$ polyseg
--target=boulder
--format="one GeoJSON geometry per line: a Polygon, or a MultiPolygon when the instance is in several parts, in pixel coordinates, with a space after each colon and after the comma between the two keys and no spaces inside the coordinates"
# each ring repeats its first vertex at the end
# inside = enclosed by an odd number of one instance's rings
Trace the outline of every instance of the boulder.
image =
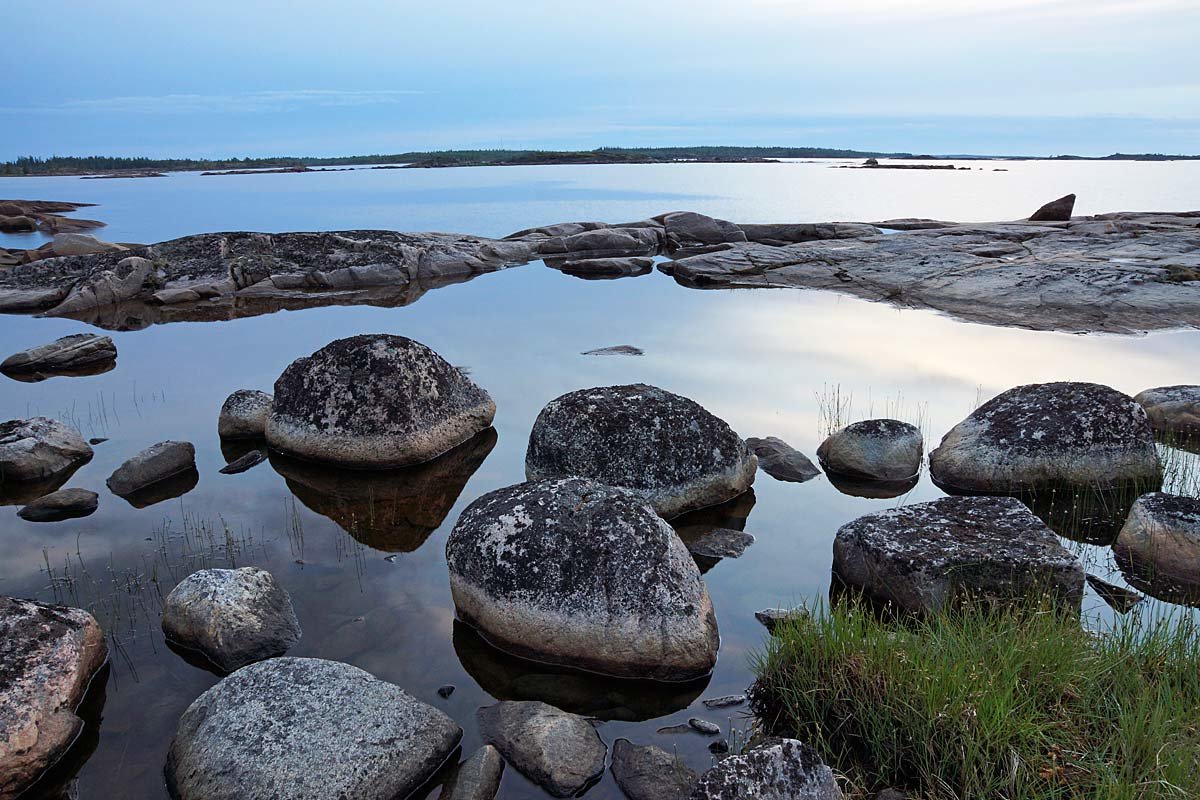
{"type": "Polygon", "coordinates": [[[1135,502],[1113,548],[1116,559],[1130,583],[1153,595],[1190,604],[1200,603],[1200,499],[1157,492],[1144,495],[1135,502]]]}
{"type": "Polygon", "coordinates": [[[85,517],[95,512],[98,506],[98,495],[94,492],[82,489],[66,489],[54,492],[37,499],[27,505],[18,512],[18,516],[26,521],[37,522],[54,522],[77,518],[85,517]]]}
{"type": "Polygon", "coordinates": [[[51,343],[26,350],[12,355],[0,364],[0,373],[27,373],[68,371],[112,363],[117,358],[117,351],[111,338],[93,334],[78,334],[61,338],[51,343]]]}
{"type": "Polygon", "coordinates": [[[660,230],[653,228],[610,228],[606,227],[563,236],[536,240],[536,251],[541,257],[551,259],[580,260],[602,258],[623,258],[655,255],[661,249],[660,230]]]}
{"type": "Polygon", "coordinates": [[[763,745],[741,755],[734,755],[721,759],[713,768],[702,774],[690,800],[839,800],[843,797],[831,770],[811,747],[793,739],[767,740],[763,745]]]}
{"type": "Polygon", "coordinates": [[[53,479],[90,460],[94,452],[77,431],[58,421],[45,417],[35,417],[28,419],[9,420],[0,424],[0,483],[20,483],[53,479]]]}
{"type": "Polygon", "coordinates": [[[234,392],[226,399],[221,408],[218,421],[218,435],[223,439],[260,439],[264,437],[267,423],[273,404],[273,397],[269,394],[255,390],[239,390],[234,392]]]}
{"type": "Polygon", "coordinates": [[[147,448],[125,462],[113,472],[106,482],[108,489],[118,496],[127,497],[135,495],[169,479],[195,471],[195,448],[190,442],[164,441],[147,448]]]}
{"type": "Polygon", "coordinates": [[[454,775],[443,788],[438,800],[493,800],[497,793],[504,768],[504,759],[495,747],[485,744],[463,763],[459,765],[454,775]]]}
{"type": "Polygon", "coordinates": [[[52,243],[52,247],[55,256],[80,256],[112,252],[117,252],[128,249],[120,245],[100,240],[91,235],[78,233],[62,233],[55,236],[52,243]]]}
{"type": "Polygon", "coordinates": [[[691,248],[730,243],[747,242],[747,236],[740,227],[733,223],[694,212],[673,212],[658,217],[665,229],[667,245],[670,250],[685,248],[691,248]]]}
{"type": "Polygon", "coordinates": [[[678,536],[638,495],[586,479],[570,478],[527,483],[494,491],[476,500],[461,515],[446,544],[452,594],[461,618],[481,632],[492,644],[519,656],[614,676],[672,681],[688,680],[709,674],[716,660],[719,638],[711,601],[698,569],[678,536]]]}
{"type": "Polygon", "coordinates": [[[175,586],[168,595],[163,606],[162,629],[168,640],[177,645],[199,653],[221,672],[228,673],[248,664],[284,654],[300,640],[301,630],[288,594],[270,572],[254,567],[234,569],[207,569],[194,572],[175,586]]]}
{"type": "Polygon", "coordinates": [[[698,775],[676,756],[652,745],[638,746],[623,737],[613,742],[611,772],[618,785],[629,800],[687,800],[696,786],[698,775]]]}
{"type": "Polygon", "coordinates": [[[902,481],[910,479],[919,473],[924,447],[922,434],[916,426],[893,419],[874,419],[853,423],[831,434],[818,448],[817,457],[826,471],[861,481],[902,481]]]}
{"type": "Polygon", "coordinates": [[[755,438],[751,437],[746,439],[747,446],[758,457],[758,467],[776,480],[792,482],[805,482],[821,474],[819,469],[802,453],[796,450],[778,437],[755,438]]]}
{"type": "Polygon", "coordinates": [[[100,270],[87,276],[74,285],[59,304],[46,313],[50,316],[67,316],[103,307],[111,307],[136,298],[146,286],[156,286],[158,281],[157,273],[153,262],[143,257],[131,256],[118,261],[111,269],[100,270]]]}
{"type": "Polygon", "coordinates": [[[292,800],[389,800],[408,796],[428,781],[453,753],[462,736],[461,728],[443,713],[415,699],[396,686],[348,664],[323,660],[281,657],[243,667],[200,695],[183,714],[168,753],[165,774],[171,796],[180,800],[242,800],[246,798],[286,797],[292,800]]]}
{"type": "Polygon", "coordinates": [[[906,611],[935,611],[964,598],[1007,601],[1049,595],[1067,608],[1079,609],[1083,594],[1084,570],[1077,558],[1062,546],[1058,537],[1017,499],[1009,497],[949,497],[863,516],[839,528],[834,541],[834,573],[842,581],[881,601],[889,602],[906,611]]]}
{"type": "Polygon", "coordinates": [[[747,548],[756,541],[753,535],[740,530],[702,525],[676,527],[676,532],[692,555],[705,559],[739,558],[747,548]]]}
{"type": "Polygon", "coordinates": [[[1133,398],[1145,411],[1154,431],[1171,438],[1200,439],[1200,385],[1176,385],[1149,389],[1141,392],[1133,398]]]}
{"type": "Polygon", "coordinates": [[[929,457],[931,475],[938,484],[956,491],[1006,493],[1067,486],[1104,490],[1133,484],[1157,486],[1160,481],[1158,456],[1146,413],[1132,398],[1108,387],[1090,383],[1063,382],[1018,386],[988,401],[948,432],[929,457]]]}
{"type": "Polygon", "coordinates": [[[753,481],[758,461],[741,439],[727,424],[693,401],[650,385],[637,384],[578,390],[551,401],[540,413],[532,430],[526,457],[526,476],[531,480],[570,476],[588,477],[605,484],[626,488],[648,499],[660,515],[668,518],[693,510],[724,502],[747,490],[753,481]]]}
{"type": "Polygon", "coordinates": [[[37,221],[25,215],[18,215],[16,216],[0,216],[0,233],[10,233],[33,232],[37,230],[37,221]]]}
{"type": "Polygon", "coordinates": [[[266,439],[272,447],[297,457],[357,468],[381,469],[425,462],[456,447],[491,425],[496,405],[485,391],[427,346],[401,336],[375,334],[340,339],[291,364],[275,383],[275,403],[267,424],[266,439]]]}
{"type": "Polygon", "coordinates": [[[1028,219],[1032,222],[1043,222],[1056,221],[1067,222],[1071,220],[1076,198],[1076,194],[1068,194],[1041,207],[1028,219]]]}
{"type": "Polygon", "coordinates": [[[569,275],[585,279],[611,279],[646,275],[653,271],[654,260],[649,257],[628,257],[626,258],[606,258],[576,259],[561,261],[552,259],[546,264],[569,275]]]}
{"type": "Polygon", "coordinates": [[[607,749],[592,725],[584,718],[536,701],[504,701],[478,710],[477,715],[481,736],[500,751],[504,758],[523,774],[555,797],[574,797],[603,774],[607,749]]]}
{"type": "Polygon", "coordinates": [[[92,680],[107,660],[107,648],[102,631],[94,618],[83,610],[0,596],[0,771],[0,800],[13,800],[34,784],[44,771],[58,761],[78,737],[85,724],[76,714],[92,680]]]}

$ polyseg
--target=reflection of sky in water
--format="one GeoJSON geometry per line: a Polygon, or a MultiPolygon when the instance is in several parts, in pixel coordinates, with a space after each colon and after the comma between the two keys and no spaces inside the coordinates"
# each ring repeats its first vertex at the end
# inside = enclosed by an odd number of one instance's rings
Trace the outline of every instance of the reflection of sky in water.
{"type": "MultiPolygon", "coordinates": [[[[470,499],[523,478],[524,443],[543,403],[570,389],[642,380],[687,395],[722,417],[744,436],[778,435],[812,456],[820,439],[820,395],[836,388],[852,401],[852,417],[923,412],[929,446],[984,398],[1020,383],[1055,380],[1096,380],[1131,394],[1151,386],[1193,381],[1200,332],[1178,332],[1132,337],[1058,335],[959,323],[929,312],[901,310],[831,294],[799,291],[699,291],[683,289],[661,275],[610,282],[584,282],[532,265],[431,292],[408,308],[325,308],[211,324],[178,324],[113,335],[120,353],[117,370],[102,375],[29,384],[0,380],[0,419],[45,414],[75,421],[86,436],[111,437],[68,484],[100,492],[101,508],[93,517],[52,525],[23,523],[7,508],[0,591],[51,599],[44,563],[82,562],[93,573],[153,570],[156,527],[181,532],[185,513],[253,540],[239,561],[271,568],[291,592],[305,633],[294,654],[347,660],[450,712],[466,729],[465,748],[477,746],[473,711],[490,700],[456,654],[443,548],[450,527],[470,499]],[[286,364],[341,336],[384,331],[415,337],[470,373],[497,401],[497,446],[470,479],[442,525],[417,549],[385,562],[385,553],[358,545],[332,522],[294,499],[269,463],[236,477],[216,474],[224,463],[215,431],[217,410],[228,393],[237,388],[268,389],[286,364]],[[138,510],[108,493],[103,481],[125,457],[167,437],[195,442],[201,478],[198,487],[181,499],[138,510]],[[580,351],[617,344],[641,346],[644,357],[583,357],[580,351]],[[287,535],[294,507],[303,529],[302,544],[287,535]],[[444,682],[459,686],[448,701],[435,694],[444,682]]],[[[151,220],[134,219],[168,183],[46,180],[0,183],[0,194],[84,199],[105,192],[105,206],[93,215],[114,221],[115,238],[161,238],[198,227],[261,227],[448,227],[490,234],[570,218],[633,218],[677,204],[763,219],[773,215],[731,212],[756,207],[745,182],[673,180],[657,195],[643,176],[609,195],[595,185],[611,179],[571,172],[586,188],[563,181],[522,183],[516,172],[457,170],[375,173],[350,213],[334,209],[341,195],[280,184],[289,208],[265,207],[270,178],[184,178],[200,195],[181,197],[182,216],[165,204],[151,220]],[[416,206],[420,192],[395,200],[393,175],[473,196],[453,209],[416,206]],[[269,181],[239,200],[227,181],[269,181]],[[394,215],[394,202],[412,203],[407,219],[394,215]]],[[[839,525],[863,513],[941,495],[926,479],[901,500],[869,500],[841,495],[822,477],[803,485],[779,483],[760,472],[747,528],[758,540],[741,559],[720,562],[706,574],[722,633],[721,661],[702,697],[743,691],[749,680],[747,657],[763,641],[753,611],[822,596],[828,588],[832,537],[839,525]]],[[[161,762],[179,714],[214,678],[164,648],[154,617],[119,622],[124,649],[115,654],[99,748],[82,772],[84,795],[120,788],[122,796],[161,796],[161,762]]],[[[607,742],[623,735],[673,748],[697,768],[707,764],[706,740],[698,736],[655,737],[654,728],[686,720],[695,707],[639,724],[626,696],[616,691],[595,707],[621,709],[599,729],[607,742]]],[[[70,320],[0,317],[6,352],[86,329],[70,320]]],[[[541,675],[523,676],[468,647],[468,669],[493,669],[503,679],[481,682],[497,691],[573,691],[574,684],[541,675]]],[[[823,213],[821,218],[946,214],[950,209],[913,208],[894,198],[864,203],[862,213],[823,213]]],[[[513,770],[507,770],[502,797],[541,797],[513,770]]],[[[619,797],[608,776],[588,797],[619,797]]],[[[860,172],[825,170],[810,175],[857,181],[860,172]]],[[[300,175],[293,186],[315,187],[332,176],[300,175]]],[[[984,202],[959,216],[995,216],[994,206],[984,202]]],[[[654,696],[644,705],[659,714],[671,701],[654,696]]],[[[701,714],[724,725],[738,711],[701,714]]],[[[794,190],[773,185],[778,204],[794,190]]],[[[646,172],[661,175],[690,167],[661,167],[646,172]]],[[[966,180],[991,179],[981,174],[942,176],[966,180]]],[[[1107,551],[1088,550],[1105,568],[1107,551]]],[[[1061,165],[1011,165],[1017,171],[1061,165]]],[[[1102,608],[1090,594],[1085,606],[1102,608]]]]}

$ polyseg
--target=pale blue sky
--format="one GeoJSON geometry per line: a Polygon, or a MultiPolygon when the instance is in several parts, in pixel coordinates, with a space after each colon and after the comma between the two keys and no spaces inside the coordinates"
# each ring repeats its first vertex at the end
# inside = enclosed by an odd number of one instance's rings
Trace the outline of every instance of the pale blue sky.
{"type": "Polygon", "coordinates": [[[0,159],[26,154],[143,154],[156,156],[327,155],[466,147],[586,148],[604,145],[746,144],[844,147],[921,152],[1027,154],[1200,151],[1200,3],[1195,0],[739,0],[733,3],[698,0],[525,0],[521,2],[369,0],[205,0],[3,0],[4,47],[0,49],[0,159]]]}

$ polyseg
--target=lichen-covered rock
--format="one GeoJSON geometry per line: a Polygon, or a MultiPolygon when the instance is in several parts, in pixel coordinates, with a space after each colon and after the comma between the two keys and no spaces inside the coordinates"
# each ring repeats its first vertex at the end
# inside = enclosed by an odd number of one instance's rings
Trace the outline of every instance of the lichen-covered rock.
{"type": "Polygon", "coordinates": [[[18,516],[26,521],[39,522],[55,522],[69,519],[85,517],[95,512],[98,506],[98,495],[94,492],[82,489],[66,489],[50,493],[31,502],[18,512],[18,516]]]}
{"type": "Polygon", "coordinates": [[[453,777],[444,787],[438,800],[493,800],[499,788],[504,768],[504,761],[498,750],[490,744],[485,744],[457,768],[453,777]]]}
{"type": "Polygon", "coordinates": [[[258,439],[264,437],[267,423],[273,404],[273,397],[265,392],[254,390],[237,390],[226,399],[221,408],[218,421],[218,435],[224,439],[258,439]]]}
{"type": "Polygon", "coordinates": [[[572,797],[596,780],[604,771],[607,749],[592,725],[582,717],[565,712],[541,702],[504,701],[478,710],[477,716],[482,737],[500,751],[508,762],[555,797],[572,797]]]}
{"type": "Polygon", "coordinates": [[[758,461],[730,426],[691,400],[653,386],[636,384],[577,390],[553,400],[540,412],[532,430],[526,457],[526,476],[531,480],[571,476],[587,477],[608,485],[626,488],[648,499],[660,515],[670,518],[689,511],[723,502],[747,490],[753,482],[758,461]]]}
{"type": "Polygon", "coordinates": [[[443,713],[413,698],[399,688],[351,665],[324,660],[282,657],[246,666],[225,678],[197,698],[182,715],[168,754],[165,772],[170,795],[181,800],[237,800],[284,797],[294,800],[391,800],[409,795],[427,781],[455,750],[462,735],[461,728],[443,713]]]}
{"type": "Polygon", "coordinates": [[[629,800],[688,800],[697,783],[698,775],[674,755],[652,745],[639,746],[621,737],[613,744],[611,769],[614,779],[629,800]]]}
{"type": "Polygon", "coordinates": [[[67,751],[85,725],[75,713],[95,675],[107,660],[107,648],[97,620],[83,610],[0,596],[0,800],[11,800],[19,796],[67,751]]]}
{"type": "Polygon", "coordinates": [[[453,597],[460,616],[496,646],[524,657],[616,676],[674,681],[693,679],[711,672],[720,643],[712,604],[697,567],[675,532],[637,495],[585,479],[571,478],[526,483],[492,492],[475,501],[463,513],[445,545],[453,597]]]}
{"type": "Polygon", "coordinates": [[[18,483],[51,479],[77,467],[90,459],[94,452],[77,431],[58,421],[45,417],[35,417],[28,419],[18,419],[0,423],[0,483],[18,483]]]}
{"type": "Polygon", "coordinates": [[[1144,495],[1135,502],[1113,548],[1118,564],[1131,583],[1155,596],[1195,604],[1200,603],[1200,499],[1157,492],[1144,495]]]}
{"type": "Polygon", "coordinates": [[[384,334],[362,335],[334,341],[310,356],[293,362],[276,382],[274,406],[266,428],[267,442],[274,448],[298,457],[356,468],[380,469],[424,462],[450,450],[491,425],[496,406],[487,393],[430,348],[405,337],[384,334]]]}
{"type": "Polygon", "coordinates": [[[1032,222],[1058,221],[1067,222],[1071,220],[1076,198],[1076,194],[1069,194],[1045,204],[1041,207],[1028,218],[1032,222]]]}
{"type": "Polygon", "coordinates": [[[300,640],[301,630],[288,594],[270,572],[254,567],[234,569],[204,569],[185,577],[168,595],[163,606],[162,629],[168,639],[178,645],[201,654],[221,672],[231,672],[247,664],[283,654],[300,640]]]}
{"type": "Polygon", "coordinates": [[[190,442],[164,441],[147,448],[125,462],[112,473],[105,484],[113,493],[122,497],[134,495],[155,485],[195,469],[195,448],[190,442]]]}
{"type": "Polygon", "coordinates": [[[903,481],[911,478],[919,472],[924,449],[922,434],[916,426],[893,419],[875,419],[853,423],[831,434],[819,447],[817,453],[819,461],[826,470],[858,480],[877,481],[903,481]]]}
{"type": "Polygon", "coordinates": [[[1020,386],[1007,391],[988,401],[948,432],[929,458],[931,475],[937,483],[958,491],[1004,493],[1068,486],[1086,487],[1097,490],[1110,489],[1130,484],[1157,485],[1160,479],[1158,456],[1146,412],[1132,398],[1109,387],[1090,383],[1061,382],[1020,386]]]}
{"type": "Polygon", "coordinates": [[[777,480],[791,482],[805,482],[819,475],[820,471],[806,456],[777,437],[755,438],[751,437],[746,439],[747,446],[757,456],[759,468],[777,480]]]}
{"type": "Polygon", "coordinates": [[[843,797],[831,770],[811,747],[793,739],[769,740],[746,754],[730,756],[721,760],[711,769],[701,775],[697,786],[691,796],[691,800],[839,800],[843,797]]]}
{"type": "Polygon", "coordinates": [[[1078,559],[1062,546],[1057,536],[1018,500],[1010,497],[949,497],[863,516],[839,528],[834,541],[834,572],[841,580],[873,597],[908,611],[936,611],[960,599],[984,599],[1006,601],[1049,595],[1066,607],[1078,609],[1083,595],[1084,571],[1078,559]]]}
{"type": "Polygon", "coordinates": [[[1157,432],[1169,436],[1195,440],[1200,438],[1200,385],[1175,385],[1144,390],[1133,398],[1145,410],[1152,428],[1157,432]]]}
{"type": "Polygon", "coordinates": [[[0,372],[19,374],[26,373],[54,373],[89,368],[99,365],[112,363],[117,358],[117,351],[110,337],[92,334],[78,334],[61,338],[49,344],[36,347],[12,355],[0,364],[0,372]]]}

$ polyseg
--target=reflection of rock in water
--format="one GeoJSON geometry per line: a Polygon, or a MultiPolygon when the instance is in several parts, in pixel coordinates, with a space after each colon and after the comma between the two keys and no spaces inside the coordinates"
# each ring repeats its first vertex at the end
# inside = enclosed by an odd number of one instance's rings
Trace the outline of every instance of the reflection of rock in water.
{"type": "MultiPolygon", "coordinates": [[[[715,529],[726,529],[734,531],[744,531],[750,514],[756,502],[754,489],[750,489],[724,503],[690,512],[671,519],[670,523],[683,542],[690,547],[715,529]]],[[[702,574],[707,572],[723,559],[700,555],[693,551],[692,555],[702,574]]]]}
{"type": "Polygon", "coordinates": [[[93,676],[75,714],[84,724],[75,740],[58,761],[53,764],[41,777],[20,796],[24,798],[44,798],[48,800],[73,800],[78,797],[76,776],[97,749],[100,736],[100,730],[107,693],[107,683],[111,669],[110,664],[105,664],[93,676]]]}
{"type": "Polygon", "coordinates": [[[846,476],[827,470],[825,474],[831,485],[844,495],[873,499],[890,499],[902,496],[912,490],[917,484],[919,480],[919,474],[908,479],[892,481],[879,481],[863,480],[846,476]]]}
{"type": "Polygon", "coordinates": [[[77,470],[89,461],[90,457],[46,479],[31,481],[0,481],[0,506],[13,505],[26,505],[33,501],[60,489],[72,476],[77,470]]]}
{"type": "Polygon", "coordinates": [[[684,709],[697,699],[707,686],[711,675],[687,683],[669,683],[613,678],[522,659],[492,647],[470,626],[456,619],[453,629],[453,642],[456,653],[463,667],[487,693],[499,700],[539,700],[568,712],[606,720],[639,721],[657,718],[684,709]]]}
{"type": "Polygon", "coordinates": [[[1157,442],[1165,446],[1193,454],[1200,455],[1200,433],[1175,433],[1156,431],[1154,435],[1157,442]]]}
{"type": "Polygon", "coordinates": [[[112,371],[116,366],[116,360],[109,360],[80,367],[28,372],[22,372],[4,371],[4,375],[13,380],[28,383],[38,383],[54,377],[83,377],[99,375],[112,371]]]}
{"type": "Polygon", "coordinates": [[[331,519],[358,541],[377,550],[392,552],[414,552],[442,524],[470,478],[496,445],[497,434],[494,428],[489,428],[461,445],[430,462],[394,470],[366,471],[336,469],[270,452],[270,463],[285,479],[288,487],[306,507],[331,519]]]}
{"type": "Polygon", "coordinates": [[[180,497],[189,492],[198,484],[200,475],[194,467],[183,472],[152,484],[122,497],[135,508],[144,508],[168,500],[180,497]]]}
{"type": "Polygon", "coordinates": [[[1152,565],[1136,557],[1135,553],[1119,548],[1113,548],[1114,559],[1122,575],[1130,585],[1150,596],[1163,601],[1200,608],[1200,576],[1194,576],[1193,581],[1180,576],[1167,574],[1155,569],[1152,565]]]}

